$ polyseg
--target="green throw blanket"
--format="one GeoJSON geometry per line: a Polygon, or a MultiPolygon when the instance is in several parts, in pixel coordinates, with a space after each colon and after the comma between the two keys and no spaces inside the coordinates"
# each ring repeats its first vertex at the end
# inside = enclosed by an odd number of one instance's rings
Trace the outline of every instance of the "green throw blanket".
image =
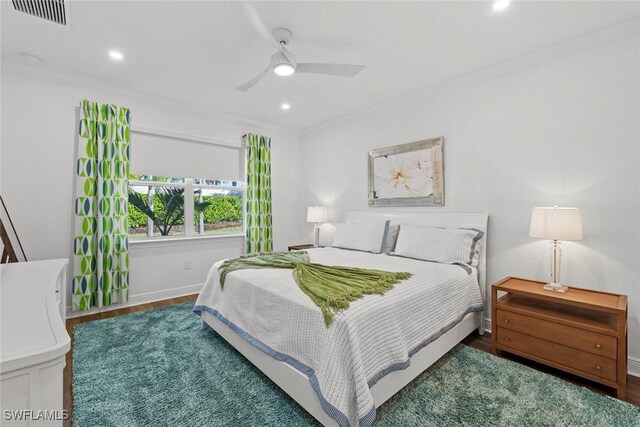
{"type": "Polygon", "coordinates": [[[350,267],[332,266],[310,263],[309,255],[302,250],[292,252],[280,252],[248,255],[226,260],[222,264],[219,269],[221,287],[223,287],[227,275],[231,272],[244,269],[293,269],[293,276],[300,289],[321,309],[325,323],[328,327],[332,323],[335,313],[348,308],[351,302],[359,299],[368,294],[383,294],[400,281],[410,278],[413,274],[406,272],[391,272],[350,267]]]}

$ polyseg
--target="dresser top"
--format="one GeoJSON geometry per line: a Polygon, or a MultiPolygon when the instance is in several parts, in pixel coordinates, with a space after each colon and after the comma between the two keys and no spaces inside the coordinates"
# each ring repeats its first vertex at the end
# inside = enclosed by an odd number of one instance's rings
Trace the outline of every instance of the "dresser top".
{"type": "Polygon", "coordinates": [[[0,354],[0,371],[4,372],[21,368],[39,362],[43,359],[50,359],[65,353],[69,348],[70,340],[58,308],[56,294],[56,283],[64,277],[63,272],[67,264],[67,259],[52,260],[4,264],[0,266],[0,335],[1,339],[0,354]]]}
{"type": "Polygon", "coordinates": [[[509,277],[493,285],[499,290],[515,294],[525,295],[529,297],[572,306],[592,309],[607,312],[627,311],[627,296],[599,291],[579,288],[569,286],[569,290],[564,293],[556,292],[543,289],[545,282],[517,278],[509,277]]]}

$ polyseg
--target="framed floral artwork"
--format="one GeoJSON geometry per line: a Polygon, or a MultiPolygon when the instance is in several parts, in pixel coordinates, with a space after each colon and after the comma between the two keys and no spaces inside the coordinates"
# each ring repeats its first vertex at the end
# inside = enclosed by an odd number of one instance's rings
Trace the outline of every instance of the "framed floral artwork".
{"type": "Polygon", "coordinates": [[[444,206],[443,137],[439,137],[375,150],[369,152],[369,206],[444,206]]]}

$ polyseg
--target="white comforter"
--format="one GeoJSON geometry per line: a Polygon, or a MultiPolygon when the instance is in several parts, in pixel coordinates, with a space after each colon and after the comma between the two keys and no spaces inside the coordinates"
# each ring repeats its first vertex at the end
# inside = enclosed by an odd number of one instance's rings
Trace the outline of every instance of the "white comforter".
{"type": "Polygon", "coordinates": [[[291,270],[261,269],[236,271],[227,276],[223,291],[219,285],[218,262],[213,266],[196,303],[195,312],[207,311],[224,321],[251,343],[272,356],[285,361],[308,376],[325,411],[341,425],[370,425],[375,417],[375,409],[370,389],[381,377],[392,370],[403,368],[414,353],[458,323],[468,312],[482,310],[482,301],[475,270],[470,274],[459,266],[433,263],[398,257],[330,248],[309,250],[311,261],[323,264],[412,272],[414,277],[398,284],[383,296],[369,295],[351,304],[349,310],[337,315],[329,328],[325,326],[320,310],[296,285],[291,270]]]}

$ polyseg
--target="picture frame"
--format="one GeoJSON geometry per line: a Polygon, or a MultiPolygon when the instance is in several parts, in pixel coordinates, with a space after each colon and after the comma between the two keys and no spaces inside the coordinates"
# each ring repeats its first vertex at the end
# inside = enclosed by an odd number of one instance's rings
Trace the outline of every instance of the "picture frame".
{"type": "Polygon", "coordinates": [[[443,153],[444,137],[438,137],[369,151],[368,168],[369,206],[444,206],[444,168],[443,153]]]}

